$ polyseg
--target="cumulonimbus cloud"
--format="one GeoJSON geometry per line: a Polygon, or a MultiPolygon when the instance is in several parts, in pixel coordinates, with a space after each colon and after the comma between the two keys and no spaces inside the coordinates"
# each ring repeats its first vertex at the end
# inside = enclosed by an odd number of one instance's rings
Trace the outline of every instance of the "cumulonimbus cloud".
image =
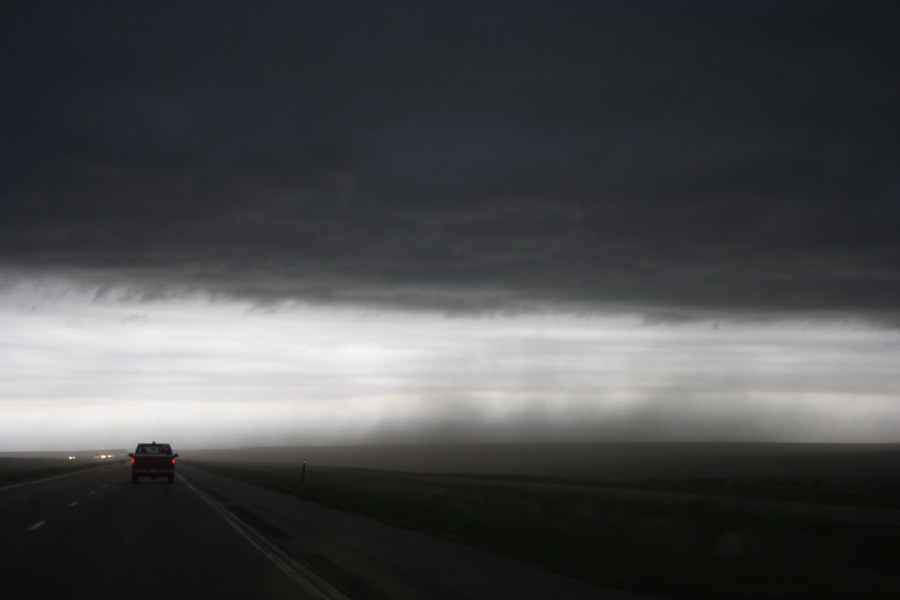
{"type": "Polygon", "coordinates": [[[661,318],[791,316],[859,317],[897,323],[900,292],[900,180],[897,176],[900,132],[894,104],[899,69],[888,5],[836,9],[812,2],[773,6],[699,3],[672,8],[663,3],[626,7],[546,3],[451,3],[390,10],[356,2],[342,7],[286,4],[252,11],[236,3],[179,7],[177,18],[160,8],[18,5],[0,23],[4,55],[2,175],[0,182],[0,266],[8,276],[52,273],[154,293],[190,288],[263,302],[293,300],[449,311],[545,310],[638,312],[661,318]]]}

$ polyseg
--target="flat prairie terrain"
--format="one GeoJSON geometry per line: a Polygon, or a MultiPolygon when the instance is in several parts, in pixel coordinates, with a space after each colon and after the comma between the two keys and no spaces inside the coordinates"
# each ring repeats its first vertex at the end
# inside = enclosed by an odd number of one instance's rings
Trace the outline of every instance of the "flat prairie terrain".
{"type": "Polygon", "coordinates": [[[888,445],[718,444],[567,444],[561,445],[387,446],[328,448],[251,449],[233,452],[184,452],[191,463],[217,473],[408,528],[476,546],[603,585],[656,593],[673,598],[900,598],[900,581],[895,568],[900,561],[900,447],[888,445]],[[306,456],[305,471],[299,463],[306,456]]]}
{"type": "Polygon", "coordinates": [[[305,458],[310,465],[418,472],[541,477],[557,477],[612,482],[668,479],[673,480],[792,480],[826,483],[830,485],[880,485],[900,482],[900,444],[666,443],[575,443],[571,444],[449,444],[284,447],[181,451],[182,456],[205,460],[298,464],[305,458]]]}
{"type": "Polygon", "coordinates": [[[48,477],[95,466],[99,463],[91,462],[68,461],[68,459],[52,458],[13,458],[0,456],[0,487],[23,481],[48,477]]]}

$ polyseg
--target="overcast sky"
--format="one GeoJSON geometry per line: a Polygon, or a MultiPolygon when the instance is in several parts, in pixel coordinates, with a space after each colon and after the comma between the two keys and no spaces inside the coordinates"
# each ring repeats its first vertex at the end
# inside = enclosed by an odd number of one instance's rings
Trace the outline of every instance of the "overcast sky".
{"type": "Polygon", "coordinates": [[[142,435],[186,446],[377,441],[658,440],[900,441],[900,159],[900,11],[893,2],[480,2],[169,3],[5,2],[0,12],[0,448],[131,446],[142,435]]]}

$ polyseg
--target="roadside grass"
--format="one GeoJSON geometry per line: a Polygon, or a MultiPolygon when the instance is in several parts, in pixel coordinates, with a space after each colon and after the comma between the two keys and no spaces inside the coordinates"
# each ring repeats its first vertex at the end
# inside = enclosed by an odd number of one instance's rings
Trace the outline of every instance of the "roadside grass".
{"type": "Polygon", "coordinates": [[[600,497],[572,489],[532,489],[427,478],[426,475],[343,468],[309,468],[302,486],[299,466],[287,465],[191,463],[197,467],[319,503],[372,517],[384,522],[479,547],[603,585],[656,592],[675,598],[787,598],[877,598],[900,597],[900,577],[893,571],[900,562],[900,528],[826,521],[725,509],[700,502],[678,505],[600,497]]]}
{"type": "Polygon", "coordinates": [[[520,475],[477,475],[457,473],[453,474],[417,474],[434,480],[459,478],[496,482],[525,483],[639,490],[779,501],[891,509],[900,510],[900,473],[896,479],[869,483],[830,483],[818,478],[788,477],[745,478],[739,477],[706,477],[678,478],[652,477],[624,480],[591,480],[562,477],[551,477],[520,475]]]}
{"type": "Polygon", "coordinates": [[[65,460],[53,459],[13,458],[0,457],[0,487],[37,479],[45,478],[98,466],[97,463],[74,462],[65,460]]]}
{"type": "Polygon", "coordinates": [[[701,478],[682,480],[670,480],[659,478],[650,478],[637,481],[605,482],[599,485],[610,487],[625,487],[636,489],[694,494],[718,495],[740,498],[848,506],[893,509],[900,509],[900,481],[883,483],[875,485],[849,484],[838,486],[829,486],[819,479],[799,478],[771,478],[757,479],[715,478],[701,478]]]}

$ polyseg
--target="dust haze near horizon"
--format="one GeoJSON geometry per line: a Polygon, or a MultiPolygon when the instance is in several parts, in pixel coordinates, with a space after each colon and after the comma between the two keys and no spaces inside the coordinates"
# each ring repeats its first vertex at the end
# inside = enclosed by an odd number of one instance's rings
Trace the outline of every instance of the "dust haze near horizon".
{"type": "Polygon", "coordinates": [[[442,441],[900,441],[900,120],[897,109],[900,57],[895,40],[899,9],[891,2],[651,2],[536,2],[323,3],[275,2],[256,8],[232,1],[183,5],[22,2],[0,8],[0,126],[0,450],[130,446],[142,436],[189,446],[442,441]]]}

